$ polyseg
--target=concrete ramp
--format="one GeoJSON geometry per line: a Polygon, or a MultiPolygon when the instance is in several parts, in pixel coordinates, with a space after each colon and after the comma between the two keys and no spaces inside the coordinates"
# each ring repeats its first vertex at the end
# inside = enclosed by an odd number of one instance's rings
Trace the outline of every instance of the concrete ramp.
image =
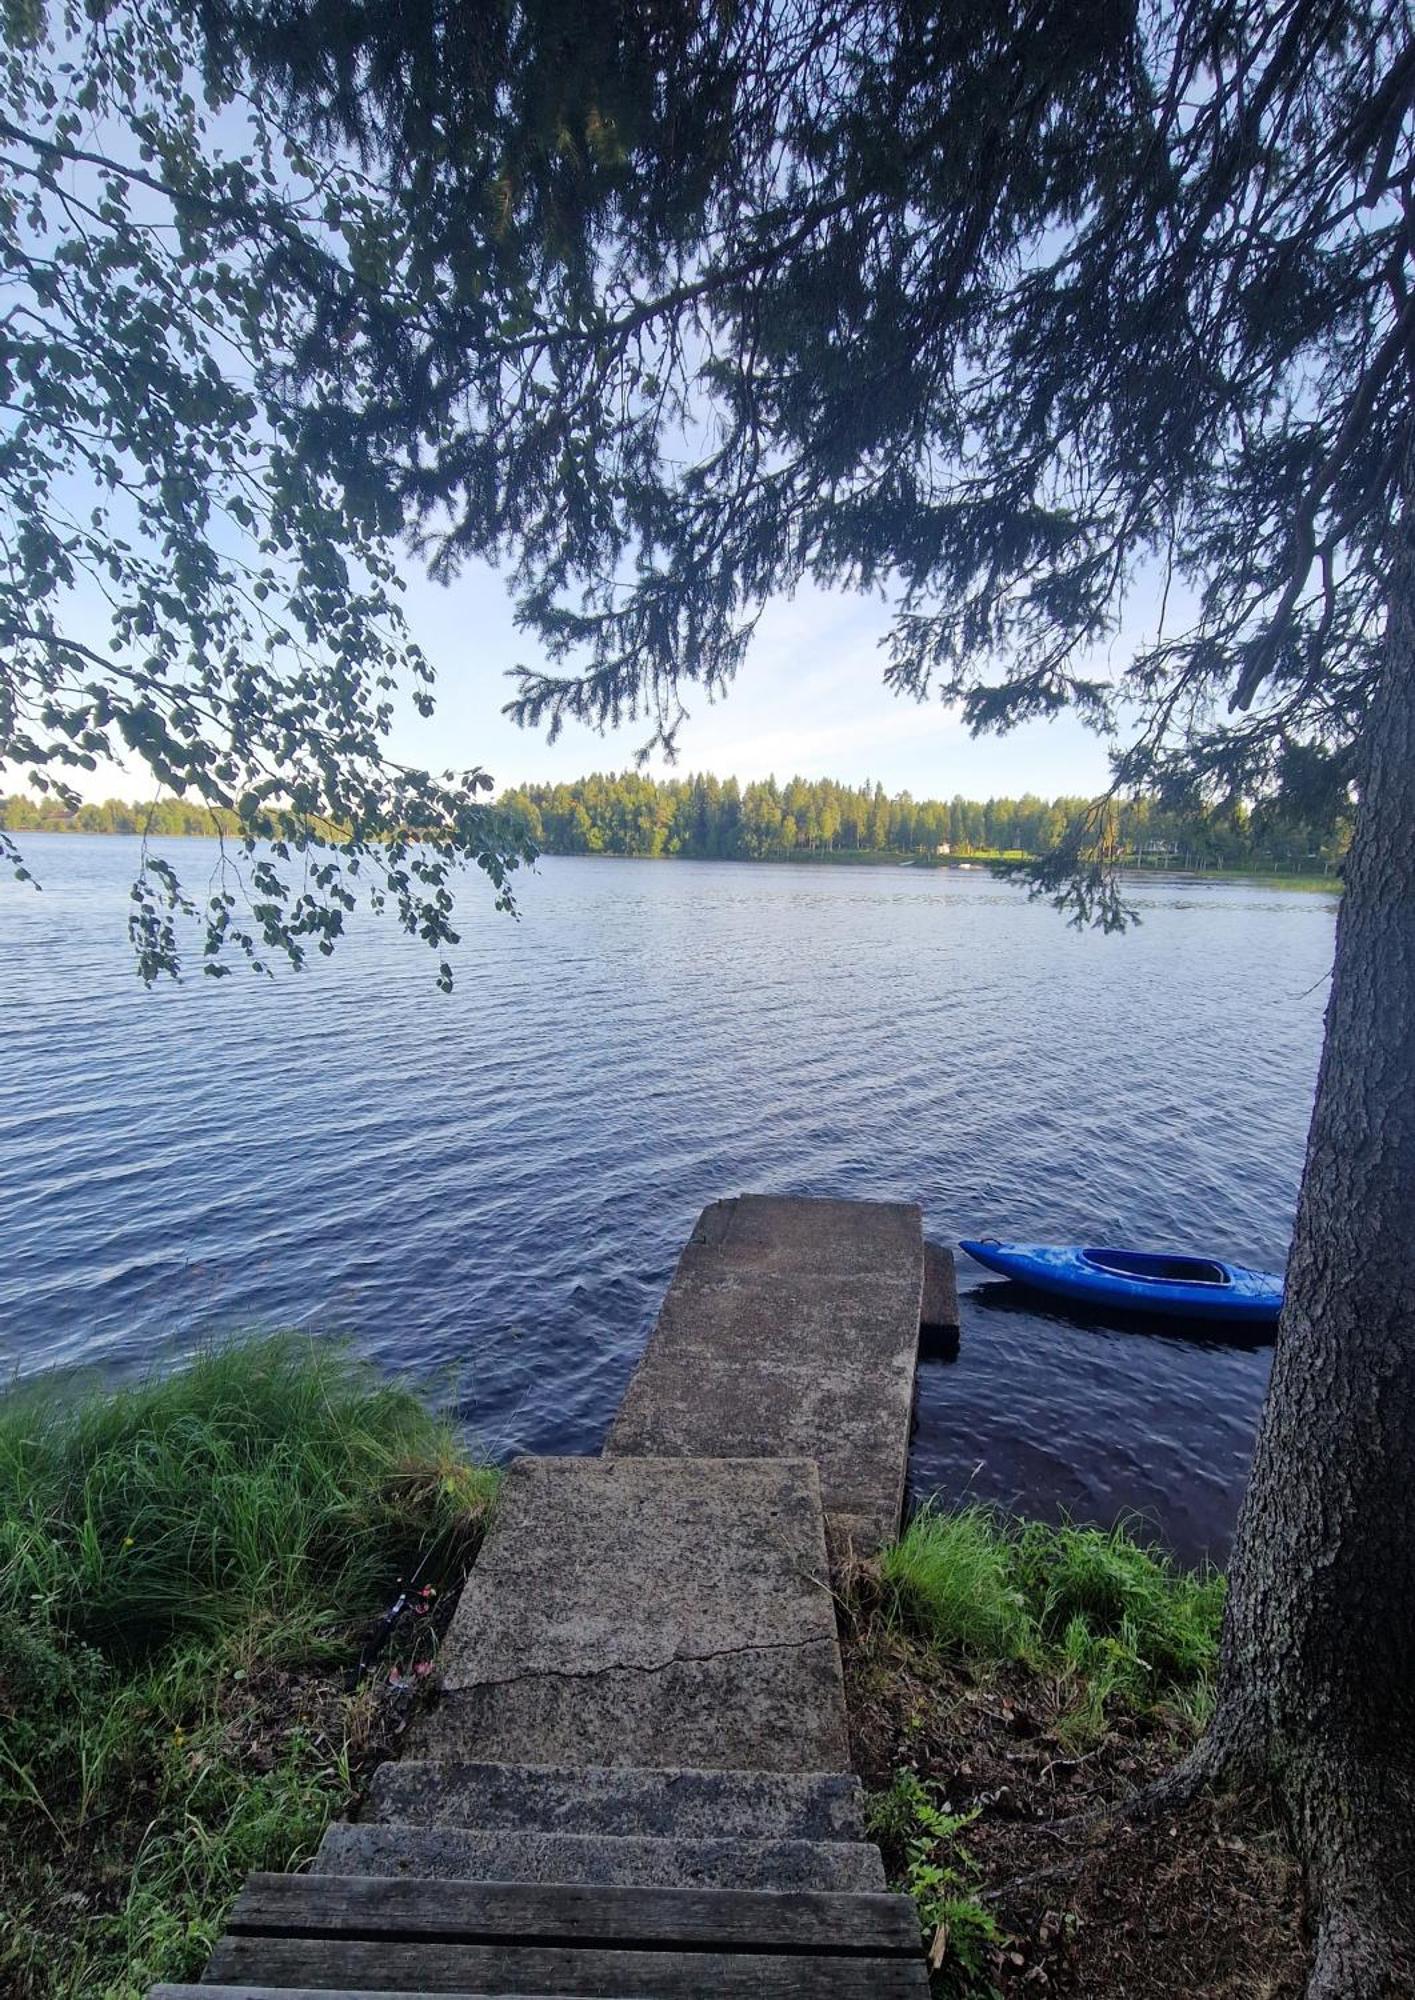
{"type": "Polygon", "coordinates": [[[782,1773],[848,1769],[848,1731],[817,1470],[811,1461],[520,1459],[510,1466],[486,1545],[465,1586],[440,1658],[444,1700],[418,1724],[417,1752],[437,1761],[599,1766],[752,1768],[782,1773]]]}
{"type": "Polygon", "coordinates": [[[814,1458],[818,1463],[832,1544],[869,1550],[897,1533],[904,1499],[924,1277],[922,1217],[914,1205],[744,1195],[705,1207],[679,1262],[652,1335],[605,1442],[606,1457],[814,1458]]]}

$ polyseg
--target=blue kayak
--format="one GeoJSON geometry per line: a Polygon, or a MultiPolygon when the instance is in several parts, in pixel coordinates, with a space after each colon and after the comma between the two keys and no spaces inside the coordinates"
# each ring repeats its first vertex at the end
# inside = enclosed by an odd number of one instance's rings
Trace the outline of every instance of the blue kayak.
{"type": "Polygon", "coordinates": [[[1283,1278],[1216,1259],[1106,1247],[1051,1246],[964,1239],[959,1246],[977,1261],[1006,1277],[1061,1297],[1108,1308],[1205,1319],[1267,1324],[1277,1321],[1283,1297],[1283,1278]]]}

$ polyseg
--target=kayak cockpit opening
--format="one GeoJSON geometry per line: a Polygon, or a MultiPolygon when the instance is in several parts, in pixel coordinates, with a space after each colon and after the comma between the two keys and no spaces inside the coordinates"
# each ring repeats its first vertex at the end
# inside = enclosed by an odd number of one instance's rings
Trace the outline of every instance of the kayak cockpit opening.
{"type": "Polygon", "coordinates": [[[1080,1252],[1085,1261],[1101,1269],[1140,1280],[1225,1287],[1233,1282],[1228,1272],[1220,1263],[1205,1259],[1110,1248],[1085,1248],[1080,1252]]]}

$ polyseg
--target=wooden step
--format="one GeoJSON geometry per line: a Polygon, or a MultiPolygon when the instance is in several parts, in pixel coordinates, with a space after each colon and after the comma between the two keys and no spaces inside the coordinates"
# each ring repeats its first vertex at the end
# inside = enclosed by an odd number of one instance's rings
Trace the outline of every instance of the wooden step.
{"type": "Polygon", "coordinates": [[[465,1952],[458,1965],[378,1961],[379,1947],[374,1946],[355,1965],[348,1950],[332,1949],[314,1984],[304,1981],[209,1977],[200,1984],[167,1984],[151,1989],[150,2000],[291,2000],[403,2000],[411,1993],[448,2000],[660,2000],[816,2000],[929,2000],[929,1985],[923,1962],[790,1956],[602,1952],[495,1951],[480,1954],[480,1966],[465,1952]]]}
{"type": "MultiPolygon", "coordinates": [[[[165,1983],[149,1989],[147,2000],[220,2000],[224,1994],[226,2000],[330,2000],[330,1987],[299,1987],[240,1984],[212,1985],[204,1981],[199,1984],[165,1983]]],[[[567,1994],[511,1994],[503,1990],[496,1994],[480,1993],[440,1994],[437,2000],[572,2000],[567,1994]]],[[[396,1994],[386,1988],[376,1991],[339,1986],[339,2000],[406,2000],[406,1990],[396,1994]]],[[[599,2000],[621,2000],[621,1996],[601,1996],[599,2000]]]]}
{"type": "Polygon", "coordinates": [[[929,1988],[923,1960],[807,1955],[531,1947],[288,1940],[230,1939],[220,1947],[201,1986],[156,1988],[151,2000],[156,2000],[291,2000],[349,2000],[411,1994],[479,2000],[494,1996],[545,1996],[625,2000],[829,2000],[928,2000],[929,1988]]]}
{"type": "Polygon", "coordinates": [[[876,1893],[755,1892],[260,1874],[251,1876],[207,1969],[203,1991],[224,1987],[350,1992],[658,1996],[658,2000],[693,1994],[781,1996],[823,1992],[863,2000],[926,1994],[915,1911],[908,1898],[876,1893]]]}
{"type": "Polygon", "coordinates": [[[525,1943],[591,1942],[608,1946],[713,1948],[765,1952],[793,1950],[825,1954],[918,1956],[919,1932],[914,1906],[908,1897],[884,1893],[790,1892],[489,1882],[259,1873],[250,1876],[227,1922],[230,1936],[331,1937],[482,1943],[505,1938],[525,1943]]]}

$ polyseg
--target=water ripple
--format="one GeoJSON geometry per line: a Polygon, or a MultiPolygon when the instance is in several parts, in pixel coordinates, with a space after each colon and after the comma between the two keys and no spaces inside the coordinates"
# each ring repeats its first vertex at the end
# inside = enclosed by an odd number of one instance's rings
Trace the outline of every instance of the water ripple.
{"type": "MultiPolygon", "coordinates": [[[[740,1188],[920,1200],[931,1234],[1003,1233],[1066,1240],[1102,1235],[1208,1248],[1279,1266],[1286,1249],[1319,1045],[1333,927],[1329,899],[1234,885],[1145,882],[1140,930],[1125,938],[1076,937],[1051,913],[984,875],[553,859],[523,885],[521,921],[499,919],[471,887],[455,994],[439,996],[423,949],[366,915],[332,962],[274,984],[241,978],[143,994],[122,941],[131,843],[47,835],[31,842],[45,894],[0,884],[5,993],[0,1021],[0,1365],[21,1370],[88,1361],[123,1375],[178,1354],[215,1329],[289,1323],[348,1332],[370,1353],[454,1398],[469,1429],[496,1451],[596,1449],[699,1206],[740,1188]]],[[[922,1366],[914,1488],[1108,1519],[1138,1509],[1186,1555],[1226,1544],[1268,1368],[1264,1353],[1118,1331],[1003,1305],[978,1274],[957,1361],[922,1366]]],[[[195,876],[195,843],[174,852],[195,876]]]]}

